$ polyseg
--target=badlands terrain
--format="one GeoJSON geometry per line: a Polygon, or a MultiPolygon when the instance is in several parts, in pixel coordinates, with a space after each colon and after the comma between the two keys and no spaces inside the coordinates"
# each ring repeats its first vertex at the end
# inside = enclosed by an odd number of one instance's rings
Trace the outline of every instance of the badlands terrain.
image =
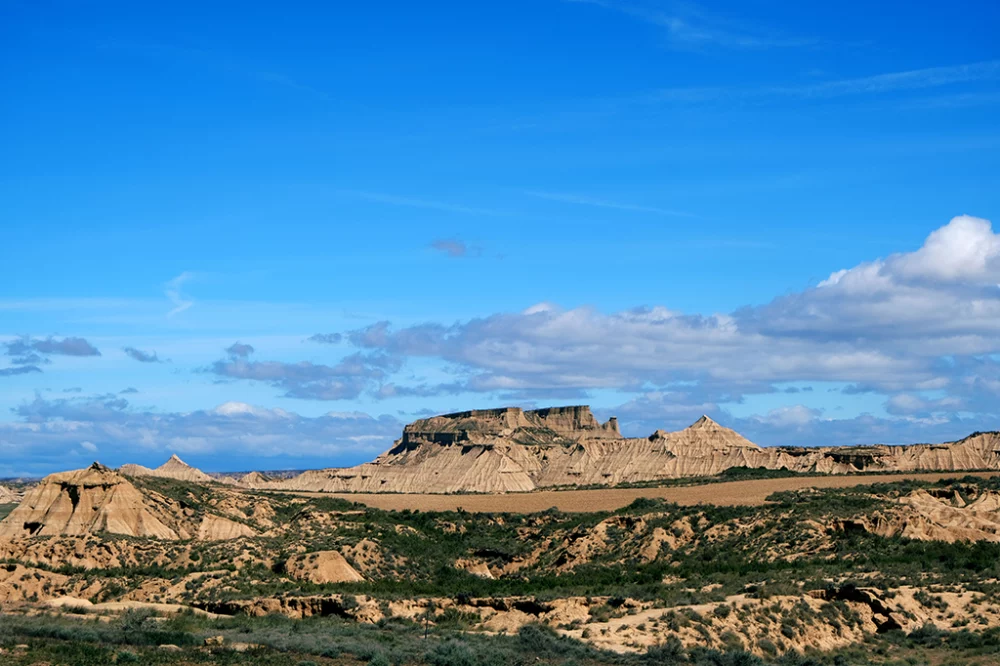
{"type": "Polygon", "coordinates": [[[733,664],[998,663],[1000,652],[1000,489],[997,433],[978,433],[958,442],[937,445],[763,449],[705,417],[683,431],[623,439],[614,420],[599,424],[585,406],[532,411],[509,409],[469,412],[417,421],[383,457],[355,468],[310,471],[285,479],[255,472],[235,477],[208,475],[173,457],[159,468],[91,466],[0,491],[5,518],[0,523],[0,664],[198,663],[285,664],[733,664]]]}
{"type": "MultiPolygon", "coordinates": [[[[761,447],[704,415],[688,428],[674,432],[657,431],[645,438],[625,438],[620,434],[616,418],[600,424],[586,405],[525,411],[517,407],[463,412],[419,420],[407,426],[392,448],[374,461],[353,467],[307,471],[290,478],[272,478],[255,471],[240,477],[218,476],[213,480],[253,489],[312,491],[328,493],[419,493],[423,494],[528,492],[543,489],[659,484],[667,480],[720,475],[730,469],[782,470],[796,473],[832,475],[899,472],[1000,470],[1000,433],[975,433],[957,442],[895,446],[878,445],[847,447],[761,447]]],[[[197,482],[208,482],[214,478],[189,467],[175,456],[154,470],[137,465],[124,465],[120,472],[132,476],[151,476],[197,482]]]]}

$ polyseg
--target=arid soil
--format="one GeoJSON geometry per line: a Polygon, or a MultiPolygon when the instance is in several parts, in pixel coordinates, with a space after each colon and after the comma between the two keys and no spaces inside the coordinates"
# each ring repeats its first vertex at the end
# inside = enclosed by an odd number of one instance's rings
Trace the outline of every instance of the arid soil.
{"type": "Polygon", "coordinates": [[[286,494],[335,497],[385,510],[453,511],[459,509],[472,512],[533,513],[555,507],[560,511],[581,513],[618,510],[641,498],[663,499],[684,506],[707,504],[722,506],[754,506],[764,504],[767,497],[776,492],[817,488],[843,488],[876,483],[916,480],[934,482],[944,479],[971,476],[986,478],[997,476],[1000,472],[949,472],[945,473],[916,473],[908,474],[799,477],[713,483],[693,486],[654,488],[620,488],[553,491],[539,491],[527,493],[447,495],[435,494],[326,493],[300,492],[286,494]]]}

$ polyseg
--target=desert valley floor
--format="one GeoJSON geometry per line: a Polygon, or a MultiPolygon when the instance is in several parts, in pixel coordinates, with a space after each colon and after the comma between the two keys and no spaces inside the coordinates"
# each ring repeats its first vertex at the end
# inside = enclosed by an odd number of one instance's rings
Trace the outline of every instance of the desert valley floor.
{"type": "Polygon", "coordinates": [[[976,478],[992,478],[1000,472],[957,472],[877,474],[842,476],[812,476],[808,475],[735,481],[713,481],[674,486],[641,488],[593,488],[581,490],[547,490],[523,493],[477,494],[323,493],[312,493],[305,491],[286,491],[296,495],[337,498],[374,508],[390,511],[414,510],[427,511],[455,511],[515,513],[534,513],[552,508],[566,512],[594,512],[619,510],[640,499],[659,499],[682,506],[709,504],[720,506],[762,506],[773,493],[814,488],[842,488],[877,483],[900,481],[936,482],[968,476],[976,478]]]}

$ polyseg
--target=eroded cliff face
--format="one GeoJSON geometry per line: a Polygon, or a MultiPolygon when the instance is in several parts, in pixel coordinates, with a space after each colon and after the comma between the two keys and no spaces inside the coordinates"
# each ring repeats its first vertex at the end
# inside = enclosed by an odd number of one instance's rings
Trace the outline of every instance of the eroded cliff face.
{"type": "Polygon", "coordinates": [[[394,454],[424,445],[433,444],[444,446],[457,445],[489,445],[513,443],[525,445],[560,446],[587,439],[621,439],[616,418],[604,424],[599,423],[587,406],[569,406],[527,411],[515,407],[486,410],[473,410],[418,420],[404,428],[403,436],[389,453],[394,454]]]}
{"type": "Polygon", "coordinates": [[[807,447],[761,447],[704,415],[688,428],[673,432],[658,430],[646,438],[624,438],[614,417],[601,424],[586,405],[527,410],[515,407],[461,412],[418,420],[406,426],[393,447],[372,462],[352,467],[308,471],[289,479],[269,478],[254,471],[238,479],[205,474],[174,456],[156,470],[129,464],[119,470],[130,477],[165,477],[189,482],[230,484],[251,489],[298,490],[331,492],[452,493],[463,492],[486,493],[523,492],[543,488],[641,483],[686,477],[716,475],[735,467],[782,469],[805,473],[838,474],[899,471],[968,471],[1000,468],[1000,432],[976,433],[958,442],[901,446],[807,447]]]}
{"type": "Polygon", "coordinates": [[[763,448],[705,416],[687,428],[675,432],[657,431],[647,438],[622,438],[615,418],[602,425],[585,405],[526,411],[519,408],[468,411],[419,420],[407,426],[396,444],[373,462],[350,468],[309,471],[291,479],[260,484],[255,487],[333,492],[393,492],[397,493],[522,492],[543,488],[649,482],[683,477],[716,475],[734,467],[781,469],[799,472],[842,474],[865,472],[1000,469],[1000,433],[978,433],[958,442],[934,445],[843,447],[779,447],[763,448]]]}
{"type": "Polygon", "coordinates": [[[79,535],[98,532],[107,532],[132,536],[151,536],[166,539],[176,539],[182,536],[168,524],[168,516],[156,502],[148,502],[140,492],[120,474],[97,463],[85,469],[50,475],[28,492],[21,503],[0,525],[0,537],[79,535]]]}
{"type": "Polygon", "coordinates": [[[191,539],[218,540],[257,535],[245,522],[246,512],[239,507],[228,506],[236,502],[249,502],[240,494],[223,491],[213,500],[219,511],[195,510],[181,501],[146,488],[140,489],[125,475],[95,462],[89,468],[49,475],[27,493],[21,503],[0,524],[0,539],[39,536],[81,536],[91,534],[106,533],[136,537],[154,537],[165,540],[191,539]],[[236,500],[229,498],[229,494],[237,496],[236,500]]]}

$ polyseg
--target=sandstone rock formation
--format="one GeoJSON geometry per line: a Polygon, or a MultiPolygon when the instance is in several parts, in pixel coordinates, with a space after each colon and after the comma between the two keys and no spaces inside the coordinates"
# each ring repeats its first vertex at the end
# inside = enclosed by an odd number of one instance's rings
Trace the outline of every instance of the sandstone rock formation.
{"type": "Polygon", "coordinates": [[[240,477],[236,480],[236,485],[244,488],[255,489],[265,488],[272,480],[260,472],[253,471],[240,477]]]}
{"type": "Polygon", "coordinates": [[[18,503],[23,499],[23,494],[6,486],[0,485],[0,504],[9,504],[18,503]]]}
{"type": "Polygon", "coordinates": [[[338,551],[319,551],[310,553],[296,555],[289,558],[285,564],[285,570],[291,577],[319,584],[363,581],[364,577],[355,570],[338,551]]]}
{"type": "Polygon", "coordinates": [[[843,521],[837,526],[844,530],[859,529],[884,536],[900,536],[916,540],[953,542],[960,541],[983,541],[1000,542],[1000,493],[986,491],[967,501],[956,491],[940,491],[919,489],[901,498],[899,510],[858,521],[843,521]]]}
{"type": "Polygon", "coordinates": [[[220,516],[212,514],[206,514],[199,526],[197,536],[198,540],[225,540],[246,537],[258,536],[256,532],[248,525],[220,516]]]}
{"type": "Polygon", "coordinates": [[[226,490],[210,505],[202,506],[197,511],[183,501],[140,486],[121,473],[97,463],[85,469],[49,475],[27,493],[23,500],[0,524],[0,538],[43,536],[79,536],[104,532],[113,534],[174,540],[196,538],[200,540],[224,540],[257,535],[256,531],[242,521],[247,514],[235,505],[231,496],[241,498],[241,494],[226,490]]]}
{"type": "Polygon", "coordinates": [[[119,470],[122,474],[139,477],[146,476],[168,478],[189,482],[203,483],[218,481],[202,471],[187,464],[176,455],[172,455],[164,464],[154,469],[135,464],[125,464],[119,470]]]}
{"type": "Polygon", "coordinates": [[[784,469],[798,472],[844,474],[862,472],[1000,469],[1000,433],[977,433],[958,442],[937,445],[834,447],[761,447],[705,416],[680,432],[657,431],[647,438],[623,438],[614,418],[601,425],[585,405],[527,411],[517,408],[470,411],[423,419],[406,426],[402,436],[391,449],[373,461],[355,467],[309,471],[287,480],[248,479],[248,487],[331,492],[391,492],[395,493],[518,492],[565,486],[614,485],[686,477],[715,475],[734,467],[784,469]]]}
{"type": "Polygon", "coordinates": [[[29,492],[21,503],[0,525],[0,537],[67,535],[79,535],[102,531],[132,536],[149,536],[167,539],[184,538],[167,525],[169,518],[162,505],[150,501],[120,474],[95,462],[90,468],[50,475],[29,492]]]}

